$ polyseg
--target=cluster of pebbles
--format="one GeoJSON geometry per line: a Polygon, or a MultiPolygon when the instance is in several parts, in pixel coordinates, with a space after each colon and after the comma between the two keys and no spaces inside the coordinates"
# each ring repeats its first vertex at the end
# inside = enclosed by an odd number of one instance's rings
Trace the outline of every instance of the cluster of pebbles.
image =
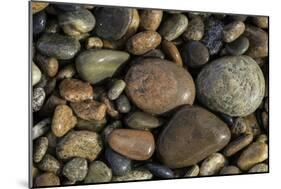
{"type": "Polygon", "coordinates": [[[33,165],[32,169],[33,183],[35,187],[48,186],[158,179],[268,172],[268,113],[269,109],[268,84],[268,17],[173,11],[66,4],[32,2],[33,31],[32,60],[32,100],[33,122],[32,131],[33,149],[33,165]]]}

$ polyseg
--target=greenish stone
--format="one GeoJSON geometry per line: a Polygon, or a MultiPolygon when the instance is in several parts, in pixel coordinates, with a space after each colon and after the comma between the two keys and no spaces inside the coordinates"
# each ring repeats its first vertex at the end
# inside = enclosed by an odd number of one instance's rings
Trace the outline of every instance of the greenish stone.
{"type": "Polygon", "coordinates": [[[73,159],[66,163],[64,167],[63,168],[63,175],[67,177],[69,181],[82,181],[86,176],[88,169],[87,160],[83,158],[73,158],[73,159]]]}
{"type": "Polygon", "coordinates": [[[234,41],[230,43],[227,43],[225,49],[226,47],[226,51],[232,55],[241,55],[245,53],[249,47],[249,41],[246,37],[242,36],[243,37],[240,37],[234,41]]]}
{"type": "Polygon", "coordinates": [[[125,84],[124,80],[118,80],[114,81],[114,82],[111,88],[109,89],[108,94],[108,98],[111,100],[116,100],[123,91],[125,89],[126,83],[125,84]]]}
{"type": "Polygon", "coordinates": [[[83,52],[77,57],[76,62],[76,68],[80,77],[89,82],[93,84],[102,81],[102,80],[112,76],[121,65],[126,62],[129,58],[129,54],[125,52],[112,50],[107,50],[103,49],[101,50],[88,50],[83,52]]]}
{"type": "Polygon", "coordinates": [[[41,79],[41,77],[42,75],[40,70],[35,63],[32,63],[32,86],[36,85],[41,79]]]}
{"type": "Polygon", "coordinates": [[[145,169],[135,169],[130,171],[126,174],[122,176],[113,176],[112,181],[118,182],[119,181],[129,181],[144,180],[148,180],[152,179],[153,176],[151,172],[145,169]]]}
{"type": "Polygon", "coordinates": [[[50,154],[46,154],[43,158],[37,165],[38,168],[43,171],[47,172],[51,172],[55,174],[58,174],[60,170],[61,166],[60,162],[54,157],[51,155],[50,154]]]}
{"type": "Polygon", "coordinates": [[[112,172],[110,168],[104,163],[101,161],[92,161],[89,167],[88,173],[84,181],[84,183],[99,183],[110,182],[112,178],[112,172]]]}
{"type": "Polygon", "coordinates": [[[82,118],[78,118],[77,120],[76,129],[83,130],[87,130],[97,132],[101,131],[104,127],[106,123],[107,122],[105,118],[101,120],[97,121],[98,120],[91,120],[91,121],[80,119],[82,118]]]}
{"type": "Polygon", "coordinates": [[[152,115],[145,112],[142,112],[139,111],[135,112],[126,117],[125,121],[127,125],[131,128],[136,129],[151,129],[159,127],[162,123],[162,121],[156,117],[152,116],[152,115]]]}

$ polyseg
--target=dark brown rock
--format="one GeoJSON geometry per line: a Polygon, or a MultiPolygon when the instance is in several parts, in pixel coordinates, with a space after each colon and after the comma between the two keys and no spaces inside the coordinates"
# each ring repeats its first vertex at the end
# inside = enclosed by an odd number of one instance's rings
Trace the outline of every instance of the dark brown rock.
{"type": "Polygon", "coordinates": [[[52,173],[44,173],[40,175],[35,178],[34,185],[35,187],[50,186],[58,186],[60,185],[60,181],[59,177],[52,173]]]}
{"type": "Polygon", "coordinates": [[[182,66],[182,60],[181,55],[178,50],[178,49],[174,43],[166,40],[163,40],[162,43],[162,48],[165,53],[169,58],[170,60],[180,66],[182,66]]]}

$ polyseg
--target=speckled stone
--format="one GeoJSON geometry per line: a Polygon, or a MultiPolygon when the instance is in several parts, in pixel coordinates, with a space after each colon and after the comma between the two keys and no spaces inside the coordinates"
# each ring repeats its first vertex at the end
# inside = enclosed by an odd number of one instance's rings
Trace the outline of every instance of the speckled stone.
{"type": "Polygon", "coordinates": [[[230,43],[226,44],[225,48],[227,52],[231,55],[241,55],[243,54],[248,50],[249,46],[249,41],[246,37],[242,36],[240,37],[234,41],[230,43]]]}
{"type": "Polygon", "coordinates": [[[88,50],[81,53],[76,59],[76,68],[80,77],[89,82],[93,84],[102,81],[102,80],[112,76],[120,66],[126,62],[129,58],[129,54],[127,52],[111,50],[101,49],[99,50],[88,50]]]}
{"type": "Polygon", "coordinates": [[[245,149],[242,153],[238,159],[237,164],[239,167],[241,169],[245,171],[250,169],[251,168],[256,164],[262,162],[268,158],[268,145],[264,143],[258,142],[254,142],[245,149]]]}
{"type": "Polygon", "coordinates": [[[149,59],[144,59],[130,68],[126,75],[125,80],[127,84],[126,91],[127,96],[131,99],[134,104],[144,111],[149,113],[156,114],[162,114],[171,110],[181,105],[186,104],[193,104],[195,96],[195,88],[193,80],[190,74],[183,68],[169,61],[164,60],[160,59],[151,59],[147,58],[149,59]]]}
{"type": "Polygon", "coordinates": [[[182,36],[185,41],[193,40],[197,41],[201,40],[204,35],[204,23],[201,17],[199,16],[195,16],[195,17],[191,19],[186,30],[185,31],[182,36]]]}
{"type": "Polygon", "coordinates": [[[32,107],[33,112],[36,112],[40,110],[43,105],[46,95],[44,89],[40,87],[33,89],[32,107]]]}
{"type": "Polygon", "coordinates": [[[135,129],[145,130],[146,129],[151,129],[159,127],[159,126],[164,122],[156,117],[152,116],[152,115],[145,112],[137,111],[138,112],[134,112],[127,116],[126,115],[125,121],[128,126],[129,127],[135,129]]]}
{"type": "Polygon", "coordinates": [[[69,159],[73,157],[78,157],[85,158],[91,161],[95,160],[101,151],[103,146],[100,138],[98,134],[94,132],[88,131],[71,131],[59,141],[58,146],[57,144],[56,150],[58,158],[63,159],[69,159]]]}
{"type": "Polygon", "coordinates": [[[169,59],[173,62],[180,66],[182,66],[183,62],[182,64],[182,58],[180,53],[178,49],[174,43],[166,40],[163,40],[161,46],[163,50],[169,59]]]}
{"type": "Polygon", "coordinates": [[[50,77],[54,77],[57,73],[58,72],[59,64],[58,60],[56,58],[44,56],[38,53],[37,53],[35,57],[36,62],[44,74],[50,77]]]}
{"type": "Polygon", "coordinates": [[[58,186],[60,185],[60,181],[59,177],[52,173],[44,173],[36,177],[34,181],[34,185],[35,187],[50,186],[58,186]]]}
{"type": "Polygon", "coordinates": [[[65,134],[75,126],[77,122],[77,118],[73,115],[73,111],[72,110],[69,106],[65,105],[58,105],[55,109],[52,121],[52,126],[51,124],[52,132],[53,132],[55,136],[60,137],[64,136],[65,134]]]}
{"type": "Polygon", "coordinates": [[[97,101],[91,100],[85,100],[87,101],[77,102],[71,102],[70,105],[73,110],[77,116],[85,120],[92,121],[90,120],[95,120],[97,121],[102,120],[105,116],[106,112],[106,108],[105,104],[101,103],[97,101]]]}
{"type": "Polygon", "coordinates": [[[199,175],[200,169],[198,165],[196,165],[198,164],[194,165],[188,168],[187,172],[185,173],[184,177],[195,177],[199,175]]]}
{"type": "Polygon", "coordinates": [[[223,38],[226,43],[228,43],[232,42],[242,35],[245,30],[245,24],[241,21],[236,21],[232,22],[224,27],[223,32],[223,38]]]}
{"type": "Polygon", "coordinates": [[[63,168],[62,174],[69,180],[72,181],[82,181],[86,177],[88,170],[87,160],[83,158],[81,158],[77,157],[79,158],[74,158],[66,163],[63,168]]]}
{"type": "Polygon", "coordinates": [[[49,130],[51,121],[50,118],[46,118],[42,120],[35,125],[33,126],[32,131],[32,138],[33,140],[41,136],[47,132],[49,130]]]}
{"type": "Polygon", "coordinates": [[[202,176],[206,176],[215,175],[224,167],[226,163],[226,159],[225,158],[222,154],[218,153],[213,153],[213,154],[206,158],[202,163],[200,168],[200,172],[199,175],[202,176]]]}
{"type": "Polygon", "coordinates": [[[32,13],[34,14],[40,11],[41,11],[46,8],[49,4],[50,3],[44,2],[33,2],[31,3],[32,7],[32,13]]]}
{"type": "Polygon", "coordinates": [[[54,57],[58,59],[65,60],[73,58],[80,49],[80,45],[79,41],[71,37],[58,34],[45,34],[37,40],[37,48],[41,54],[51,57],[54,57]]]}
{"type": "Polygon", "coordinates": [[[155,149],[155,145],[154,138],[151,132],[147,131],[136,130],[130,129],[115,129],[110,134],[108,139],[108,143],[113,150],[131,159],[136,160],[146,160],[150,158],[153,154],[155,149]]]}
{"type": "Polygon", "coordinates": [[[50,172],[51,172],[57,175],[59,172],[61,168],[61,164],[60,163],[56,158],[49,154],[46,154],[43,158],[37,165],[38,168],[43,171],[50,172]]]}
{"type": "Polygon", "coordinates": [[[59,89],[61,97],[62,97],[68,101],[73,102],[79,102],[91,99],[93,99],[93,89],[91,85],[90,84],[77,79],[64,79],[61,83],[60,82],[59,89]]]}
{"type": "Polygon", "coordinates": [[[141,29],[146,30],[152,31],[156,31],[160,24],[162,20],[163,12],[162,10],[142,10],[140,16],[140,25],[139,25],[141,29]]]}
{"type": "Polygon", "coordinates": [[[261,164],[257,164],[251,168],[248,172],[249,173],[262,173],[270,171],[269,170],[268,165],[264,163],[259,163],[261,164]]]}
{"type": "Polygon", "coordinates": [[[228,156],[232,156],[233,155],[247,146],[253,141],[253,135],[251,134],[246,134],[248,135],[243,135],[237,138],[232,141],[225,147],[224,151],[224,155],[228,157],[228,156]]]}
{"type": "Polygon", "coordinates": [[[46,153],[48,148],[48,138],[45,137],[41,137],[37,139],[34,146],[33,151],[33,161],[36,163],[40,162],[46,153]]]}
{"type": "Polygon", "coordinates": [[[229,142],[230,138],[230,132],[226,124],[210,112],[200,107],[185,106],[176,112],[163,130],[158,137],[157,146],[158,155],[164,164],[171,168],[180,168],[185,167],[196,164],[207,157],[213,153],[218,151],[224,147],[229,142]],[[175,140],[175,138],[179,138],[182,140],[175,140]]]}
{"type": "Polygon", "coordinates": [[[112,181],[116,182],[129,181],[144,180],[148,180],[152,179],[153,176],[150,171],[143,169],[135,169],[130,171],[126,174],[122,176],[113,176],[112,181]]]}
{"type": "Polygon", "coordinates": [[[36,35],[40,33],[44,30],[46,26],[46,22],[47,18],[46,13],[43,11],[41,11],[37,13],[32,15],[33,19],[32,22],[33,20],[33,35],[36,35]]]}
{"type": "Polygon", "coordinates": [[[68,34],[66,35],[74,36],[91,31],[94,28],[95,24],[95,19],[93,15],[89,10],[85,9],[80,9],[78,10],[65,12],[61,12],[58,16],[58,20],[59,24],[63,29],[64,33],[68,34]]]}
{"type": "Polygon", "coordinates": [[[144,166],[155,176],[159,178],[174,178],[174,174],[172,170],[169,168],[165,166],[158,164],[149,163],[144,166]]]}
{"type": "Polygon", "coordinates": [[[110,182],[112,177],[112,172],[110,168],[104,163],[101,161],[94,161],[89,165],[89,169],[86,177],[84,181],[84,183],[101,183],[110,182]]]}
{"type": "Polygon", "coordinates": [[[126,96],[126,95],[121,94],[116,101],[117,108],[120,113],[128,113],[131,109],[131,105],[129,100],[126,96]]]}
{"type": "Polygon", "coordinates": [[[186,29],[188,25],[188,20],[186,16],[182,14],[173,14],[165,20],[163,20],[159,28],[159,34],[165,39],[169,41],[171,41],[179,37],[186,29]]]}
{"type": "Polygon", "coordinates": [[[254,60],[250,57],[246,56],[230,56],[228,57],[223,57],[215,60],[203,68],[199,74],[197,78],[197,83],[196,87],[197,92],[197,96],[200,102],[209,108],[216,111],[224,113],[231,116],[245,116],[250,114],[256,110],[262,101],[264,96],[265,88],[265,83],[263,74],[261,70],[254,60]]]}
{"type": "Polygon", "coordinates": [[[226,166],[222,168],[219,174],[222,175],[226,175],[237,174],[241,173],[240,169],[238,167],[230,165],[231,166],[226,166]]]}
{"type": "Polygon", "coordinates": [[[32,63],[32,86],[36,85],[40,80],[41,79],[41,75],[42,75],[40,70],[35,63],[32,63]]]}

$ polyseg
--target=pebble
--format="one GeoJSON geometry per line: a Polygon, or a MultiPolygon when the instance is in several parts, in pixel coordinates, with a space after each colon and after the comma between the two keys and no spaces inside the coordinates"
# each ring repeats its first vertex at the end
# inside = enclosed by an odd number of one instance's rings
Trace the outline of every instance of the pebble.
{"type": "Polygon", "coordinates": [[[230,132],[227,125],[212,113],[200,107],[184,106],[176,112],[166,126],[158,136],[157,147],[158,154],[160,158],[164,164],[171,168],[180,168],[185,167],[196,164],[210,155],[215,152],[218,151],[228,144],[230,137],[230,132]],[[180,140],[175,140],[175,138],[182,139],[180,140]],[[213,127],[209,127],[210,124],[213,127]]]}
{"type": "Polygon", "coordinates": [[[187,171],[184,176],[185,177],[195,177],[199,175],[200,169],[198,165],[196,164],[192,166],[191,166],[187,171]]]}
{"type": "Polygon", "coordinates": [[[156,117],[155,117],[150,114],[149,114],[145,112],[137,111],[130,114],[125,118],[125,122],[127,126],[133,129],[138,129],[143,130],[156,128],[160,126],[164,122],[156,117]]]}
{"type": "Polygon", "coordinates": [[[113,176],[112,181],[114,182],[131,181],[144,180],[148,180],[152,179],[153,176],[151,172],[147,170],[143,169],[137,169],[129,171],[126,175],[120,176],[113,176]]]}
{"type": "Polygon", "coordinates": [[[183,68],[169,61],[158,59],[147,58],[142,60],[137,64],[133,65],[128,71],[125,77],[125,81],[127,85],[126,90],[127,95],[135,105],[144,111],[153,114],[162,114],[171,110],[181,105],[186,104],[193,104],[195,96],[195,88],[193,80],[190,74],[183,68]]]}
{"type": "Polygon", "coordinates": [[[248,49],[249,47],[249,41],[246,37],[242,36],[240,37],[234,41],[230,43],[226,44],[226,46],[225,47],[227,52],[231,55],[237,56],[240,55],[244,54],[248,49]]]}
{"type": "Polygon", "coordinates": [[[94,132],[88,131],[71,131],[65,136],[60,140],[56,148],[57,156],[59,158],[63,160],[68,159],[74,157],[78,157],[85,158],[91,161],[95,160],[101,151],[103,146],[100,138],[98,134],[94,132]]]}
{"type": "Polygon", "coordinates": [[[199,175],[202,176],[206,176],[215,175],[224,167],[226,163],[226,159],[225,158],[222,154],[218,153],[213,153],[213,154],[206,158],[202,163],[200,168],[200,172],[199,175]]]}
{"type": "Polygon", "coordinates": [[[190,41],[183,46],[181,51],[184,63],[189,66],[193,68],[196,68],[201,67],[206,64],[209,60],[209,52],[205,45],[198,41],[190,41]]]}
{"type": "Polygon", "coordinates": [[[259,163],[261,164],[257,164],[251,168],[248,172],[249,173],[262,173],[270,171],[269,170],[268,165],[264,163],[259,163]]]}
{"type": "Polygon", "coordinates": [[[43,105],[46,95],[44,89],[40,87],[33,89],[32,107],[33,112],[36,112],[40,110],[43,105]]]}
{"type": "Polygon", "coordinates": [[[246,56],[227,56],[215,60],[203,68],[197,77],[197,83],[196,88],[197,92],[197,96],[200,102],[212,110],[216,111],[232,116],[245,116],[250,114],[258,108],[262,101],[264,95],[265,89],[265,83],[263,74],[261,70],[254,60],[250,57],[246,56]]]}
{"type": "Polygon", "coordinates": [[[33,126],[32,131],[32,138],[33,140],[41,136],[46,133],[49,129],[50,128],[49,126],[51,125],[49,125],[51,121],[50,118],[46,118],[44,119],[36,124],[36,125],[33,126]]]}
{"type": "Polygon", "coordinates": [[[147,57],[156,58],[165,59],[165,54],[159,49],[153,49],[148,52],[142,55],[143,57],[147,57]]]}
{"type": "Polygon", "coordinates": [[[76,73],[75,66],[73,64],[69,64],[67,65],[61,69],[60,70],[57,75],[56,78],[59,80],[70,78],[72,78],[76,73]]]}
{"type": "Polygon", "coordinates": [[[96,25],[94,29],[96,34],[100,37],[104,39],[111,40],[116,40],[120,39],[124,36],[128,29],[133,17],[133,10],[132,8],[112,7],[99,7],[94,13],[94,14],[96,18],[96,25]]]}
{"type": "Polygon", "coordinates": [[[267,131],[269,124],[269,116],[267,112],[262,112],[261,115],[262,120],[262,124],[265,130],[266,129],[267,131]]]}
{"type": "Polygon", "coordinates": [[[63,168],[62,174],[70,181],[82,181],[86,177],[88,170],[88,166],[87,161],[86,159],[77,157],[78,158],[74,158],[66,163],[63,168]]]}
{"type": "Polygon", "coordinates": [[[89,10],[85,9],[80,9],[78,10],[65,12],[61,12],[58,16],[58,20],[59,24],[62,28],[65,34],[72,36],[76,36],[90,31],[94,28],[95,24],[95,18],[91,12],[89,10]]]}
{"type": "Polygon", "coordinates": [[[108,147],[105,151],[105,158],[109,164],[109,165],[112,170],[112,174],[116,176],[120,176],[125,175],[131,170],[132,165],[132,161],[126,157],[116,152],[109,148],[108,147]]]}
{"type": "Polygon", "coordinates": [[[32,63],[32,86],[36,85],[41,79],[41,77],[42,75],[40,70],[35,63],[32,63]]]}
{"type": "Polygon", "coordinates": [[[245,26],[244,22],[240,21],[234,21],[229,24],[225,26],[224,25],[223,34],[223,40],[227,43],[233,42],[235,40],[243,34],[245,30],[245,26]]]}
{"type": "Polygon", "coordinates": [[[163,11],[161,10],[142,10],[140,16],[140,23],[139,27],[143,30],[154,31],[156,31],[160,25],[160,24],[162,20],[163,15],[163,11]]]}
{"type": "Polygon", "coordinates": [[[106,105],[97,101],[91,100],[85,100],[87,101],[77,102],[71,102],[70,105],[73,110],[77,116],[85,120],[92,121],[90,120],[94,120],[98,121],[101,120],[105,117],[106,113],[106,105]]]}
{"type": "Polygon", "coordinates": [[[93,89],[91,85],[90,84],[77,79],[65,79],[60,83],[59,87],[60,95],[66,100],[72,102],[79,102],[91,99],[93,99],[93,89]]]}
{"type": "Polygon", "coordinates": [[[88,50],[81,53],[79,55],[76,59],[76,68],[80,77],[89,82],[93,84],[97,83],[107,78],[112,76],[120,66],[126,62],[129,58],[129,54],[127,52],[111,50],[102,49],[100,50],[88,50]]]}
{"type": "Polygon", "coordinates": [[[88,37],[90,38],[86,39],[86,49],[99,49],[103,48],[103,41],[98,37],[88,37]]]}
{"type": "Polygon", "coordinates": [[[246,134],[248,135],[243,135],[235,139],[228,144],[224,149],[224,155],[228,157],[233,155],[247,146],[253,141],[253,135],[251,134],[246,134]]]}
{"type": "Polygon", "coordinates": [[[155,149],[155,144],[153,135],[149,131],[145,131],[129,129],[116,129],[111,132],[108,139],[108,142],[111,148],[115,151],[131,159],[136,160],[146,160],[150,158],[153,154],[155,149]]]}
{"type": "Polygon", "coordinates": [[[110,116],[115,119],[118,119],[120,115],[118,111],[116,109],[114,103],[110,100],[109,99],[105,93],[101,95],[101,102],[105,104],[106,108],[106,113],[110,116]]]}
{"type": "Polygon", "coordinates": [[[244,118],[246,126],[246,130],[245,133],[250,134],[251,134],[255,137],[259,135],[261,133],[261,129],[256,118],[255,114],[253,114],[255,113],[251,114],[245,117],[244,118]]]}
{"type": "Polygon", "coordinates": [[[113,83],[111,88],[109,89],[108,94],[108,98],[111,100],[116,100],[120,95],[122,93],[126,86],[126,82],[125,84],[124,80],[118,79],[120,80],[115,80],[113,83]]]}
{"type": "Polygon", "coordinates": [[[121,121],[117,120],[115,121],[114,121],[110,124],[106,126],[102,132],[102,136],[103,140],[105,143],[106,145],[108,141],[108,137],[114,129],[121,128],[122,126],[122,125],[121,121]]]}
{"type": "Polygon", "coordinates": [[[242,153],[238,159],[237,163],[238,167],[244,171],[248,170],[258,163],[262,162],[268,158],[268,145],[264,143],[258,142],[254,142],[245,149],[242,153]]]}
{"type": "Polygon", "coordinates": [[[249,40],[250,43],[249,48],[246,53],[247,55],[253,57],[251,58],[256,58],[267,57],[268,55],[268,35],[266,32],[259,28],[254,26],[248,25],[246,25],[246,28],[244,34],[249,40]]]}
{"type": "Polygon", "coordinates": [[[222,120],[229,126],[233,128],[234,122],[234,121],[233,117],[227,115],[222,113],[219,114],[221,115],[219,115],[222,120]]]}
{"type": "Polygon", "coordinates": [[[132,36],[127,42],[126,46],[128,51],[133,54],[136,55],[140,55],[144,54],[157,47],[161,42],[161,37],[157,32],[153,31],[142,31],[144,32],[140,32],[132,36]]]}
{"type": "Polygon", "coordinates": [[[204,29],[205,29],[204,36],[202,40],[203,43],[209,50],[210,55],[214,55],[218,53],[220,50],[223,44],[222,45],[223,33],[223,23],[220,21],[212,17],[206,21],[204,29]]]}
{"type": "Polygon", "coordinates": [[[84,183],[101,183],[110,182],[112,178],[112,172],[110,168],[104,163],[101,161],[94,161],[89,165],[89,169],[86,177],[84,181],[84,183]]]}
{"type": "Polygon", "coordinates": [[[52,131],[56,137],[61,137],[65,135],[68,131],[75,127],[75,126],[77,122],[77,118],[73,115],[73,111],[72,110],[69,106],[65,105],[58,105],[55,109],[52,121],[52,123],[51,127],[52,131]]]}
{"type": "Polygon", "coordinates": [[[241,173],[240,169],[238,167],[234,166],[230,165],[232,166],[226,166],[222,168],[219,174],[221,175],[225,175],[240,174],[241,173]]]}
{"type": "Polygon", "coordinates": [[[60,181],[59,177],[52,173],[44,173],[40,175],[35,178],[34,183],[34,187],[40,187],[45,186],[43,187],[50,186],[58,186],[60,185],[60,181]]]}
{"type": "Polygon", "coordinates": [[[149,163],[144,166],[155,176],[161,178],[174,178],[174,174],[172,170],[165,166],[158,164],[149,163]]]}
{"type": "Polygon", "coordinates": [[[266,142],[268,142],[268,138],[266,134],[262,134],[260,135],[256,138],[256,142],[268,143],[266,142]]]}
{"type": "Polygon", "coordinates": [[[47,20],[46,26],[45,28],[45,32],[48,33],[59,33],[60,29],[57,19],[53,20],[47,20]]]}
{"type": "Polygon", "coordinates": [[[131,109],[130,101],[129,100],[125,95],[121,94],[117,99],[116,102],[117,108],[120,113],[128,113],[131,109]]]}
{"type": "Polygon", "coordinates": [[[33,161],[36,163],[40,162],[46,153],[48,148],[48,138],[45,137],[41,137],[37,139],[34,146],[33,151],[33,161]]]}
{"type": "Polygon", "coordinates": [[[35,57],[35,59],[38,65],[44,74],[50,77],[54,77],[57,74],[59,66],[59,63],[57,59],[52,57],[47,57],[42,55],[38,53],[37,53],[35,57]]]}
{"type": "Polygon", "coordinates": [[[106,123],[107,122],[105,118],[102,118],[104,119],[98,121],[96,120],[91,120],[91,121],[80,119],[82,118],[78,118],[77,120],[77,124],[76,124],[75,128],[81,130],[87,130],[96,132],[100,132],[104,127],[106,123]]]}
{"type": "Polygon", "coordinates": [[[268,29],[269,25],[269,17],[265,16],[253,16],[255,17],[251,17],[251,20],[257,27],[265,29],[268,29]]]}
{"type": "Polygon", "coordinates": [[[48,97],[54,90],[55,92],[55,90],[57,83],[56,79],[54,76],[53,78],[49,78],[49,80],[47,80],[47,82],[45,86],[44,87],[45,92],[48,97]]]}
{"type": "Polygon", "coordinates": [[[161,46],[163,50],[169,59],[173,62],[180,66],[182,66],[183,62],[182,64],[182,58],[180,53],[178,49],[174,43],[166,40],[163,40],[161,46]]]}
{"type": "Polygon", "coordinates": [[[79,41],[69,36],[66,36],[58,34],[45,34],[37,40],[37,48],[40,53],[47,56],[56,58],[60,60],[67,60],[73,58],[80,49],[80,45],[79,41]]]}
{"type": "Polygon", "coordinates": [[[36,178],[38,176],[39,172],[38,168],[36,168],[33,164],[32,167],[32,171],[31,169],[32,175],[32,179],[36,178]]]}
{"type": "Polygon", "coordinates": [[[123,49],[125,46],[127,40],[136,33],[139,27],[140,21],[140,19],[139,14],[137,9],[133,9],[132,21],[131,22],[129,25],[127,30],[125,34],[121,39],[117,40],[117,43],[119,43],[121,48],[123,49]]]}
{"type": "Polygon", "coordinates": [[[49,154],[46,154],[43,158],[37,165],[38,168],[43,171],[50,172],[51,172],[57,175],[58,174],[59,174],[61,168],[61,164],[60,163],[56,158],[49,154]]]}
{"type": "Polygon", "coordinates": [[[55,110],[56,106],[66,104],[66,101],[65,100],[60,98],[53,94],[52,94],[46,101],[42,108],[40,109],[39,114],[46,117],[54,115],[53,114],[54,110],[55,110]]]}
{"type": "Polygon", "coordinates": [[[44,31],[45,27],[46,27],[46,23],[47,17],[45,12],[43,11],[41,11],[37,13],[32,15],[33,21],[32,19],[33,29],[33,35],[36,35],[44,31]]]}
{"type": "Polygon", "coordinates": [[[46,8],[49,4],[50,3],[42,2],[33,2],[31,3],[32,7],[32,13],[34,14],[40,11],[41,11],[46,8]]]}
{"type": "Polygon", "coordinates": [[[163,20],[158,30],[159,32],[163,38],[169,41],[171,41],[179,37],[186,29],[188,25],[188,18],[183,14],[174,14],[165,20],[163,20]]]}
{"type": "Polygon", "coordinates": [[[201,17],[199,16],[194,16],[196,17],[192,18],[188,24],[188,26],[184,33],[182,34],[183,38],[185,41],[189,41],[193,40],[198,41],[202,39],[204,35],[204,23],[201,17]]]}

